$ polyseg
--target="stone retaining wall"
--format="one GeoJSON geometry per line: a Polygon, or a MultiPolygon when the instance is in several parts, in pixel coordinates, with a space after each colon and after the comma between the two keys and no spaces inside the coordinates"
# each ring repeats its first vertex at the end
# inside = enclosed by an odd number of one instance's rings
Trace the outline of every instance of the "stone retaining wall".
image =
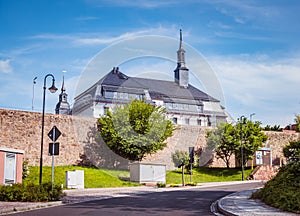
{"type": "Polygon", "coordinates": [[[278,172],[279,168],[279,166],[274,166],[260,165],[255,168],[250,175],[249,174],[248,180],[266,180],[266,181],[270,180],[274,177],[275,177],[278,172]]]}
{"type": "MultiPolygon", "coordinates": [[[[103,142],[101,137],[97,137],[96,119],[64,115],[49,114],[45,114],[45,128],[44,141],[43,164],[51,167],[51,158],[48,154],[48,143],[52,141],[46,136],[51,129],[55,124],[62,133],[61,137],[57,140],[60,144],[60,155],[55,157],[55,165],[73,165],[77,164],[84,165],[94,165],[98,167],[128,169],[129,161],[122,158],[112,152],[103,142]]],[[[4,147],[25,150],[24,158],[28,160],[30,165],[39,166],[41,139],[41,113],[23,111],[0,109],[0,147],[4,147]]],[[[210,127],[190,126],[178,126],[178,129],[174,131],[174,135],[167,140],[168,145],[165,149],[153,155],[148,155],[143,162],[165,163],[168,169],[175,169],[171,158],[173,153],[177,150],[188,151],[189,147],[194,146],[196,152],[201,153],[200,160],[200,165],[205,165],[213,167],[224,167],[225,163],[221,160],[215,158],[213,153],[205,148],[206,144],[206,132],[211,129],[210,127]]],[[[273,164],[278,165],[280,158],[283,158],[281,148],[292,140],[300,140],[299,133],[279,132],[265,132],[269,137],[264,147],[269,147],[273,149],[273,164]]],[[[233,156],[231,166],[235,164],[233,156]]]]}

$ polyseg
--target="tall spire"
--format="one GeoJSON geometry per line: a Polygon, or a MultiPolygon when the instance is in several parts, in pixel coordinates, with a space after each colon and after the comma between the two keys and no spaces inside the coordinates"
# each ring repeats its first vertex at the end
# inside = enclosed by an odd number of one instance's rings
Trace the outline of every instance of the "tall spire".
{"type": "Polygon", "coordinates": [[[63,78],[61,90],[61,94],[59,96],[59,101],[57,105],[56,104],[56,108],[55,110],[56,114],[70,114],[70,106],[67,100],[67,96],[68,96],[66,92],[64,81],[64,73],[67,71],[63,71],[63,78]]]}
{"type": "Polygon", "coordinates": [[[179,48],[177,52],[177,63],[179,67],[185,67],[185,50],[183,49],[182,42],[182,29],[180,29],[180,41],[179,48]]]}
{"type": "Polygon", "coordinates": [[[64,86],[64,73],[63,75],[63,80],[62,84],[61,93],[65,93],[66,90],[64,86]]]}
{"type": "Polygon", "coordinates": [[[182,29],[180,29],[180,44],[179,49],[182,49],[182,29]]]}
{"type": "Polygon", "coordinates": [[[177,68],[174,70],[175,74],[175,82],[179,84],[182,87],[186,88],[188,87],[189,79],[189,70],[185,65],[185,50],[183,49],[182,40],[182,31],[180,28],[180,37],[179,48],[177,52],[177,68]]]}

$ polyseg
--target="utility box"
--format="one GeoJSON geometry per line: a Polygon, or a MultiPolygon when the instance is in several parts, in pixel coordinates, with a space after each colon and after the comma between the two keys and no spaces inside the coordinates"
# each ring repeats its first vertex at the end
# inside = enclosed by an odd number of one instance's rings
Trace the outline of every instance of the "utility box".
{"type": "Polygon", "coordinates": [[[84,189],[84,170],[76,170],[72,171],[66,171],[66,188],[71,189],[84,189]]]}
{"type": "Polygon", "coordinates": [[[8,148],[0,147],[0,185],[4,185],[2,184],[8,185],[16,183],[22,183],[23,159],[24,151],[22,150],[12,149],[8,148]]]}
{"type": "Polygon", "coordinates": [[[255,165],[267,165],[272,166],[272,148],[260,148],[257,152],[256,150],[255,157],[255,165]]]}
{"type": "Polygon", "coordinates": [[[130,164],[130,181],[141,183],[166,183],[166,165],[162,164],[141,163],[140,163],[134,163],[130,164]]]}

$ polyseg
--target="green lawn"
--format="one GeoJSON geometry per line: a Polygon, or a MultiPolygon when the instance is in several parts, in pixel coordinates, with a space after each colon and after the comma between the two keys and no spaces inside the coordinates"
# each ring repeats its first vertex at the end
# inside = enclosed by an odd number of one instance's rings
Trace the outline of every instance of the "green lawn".
{"type": "MultiPolygon", "coordinates": [[[[129,171],[111,170],[91,168],[74,166],[55,166],[55,176],[54,180],[55,184],[62,185],[66,187],[65,179],[66,171],[79,170],[84,170],[85,188],[96,188],[113,187],[136,186],[140,185],[140,184],[129,182],[130,175],[129,171]]],[[[237,181],[241,180],[241,170],[237,168],[232,168],[228,169],[224,168],[212,168],[201,167],[193,169],[192,181],[196,183],[207,182],[233,181],[237,181]]],[[[181,184],[181,170],[179,169],[174,171],[167,171],[167,184],[181,184]]],[[[32,182],[38,185],[39,181],[39,166],[31,166],[29,175],[24,181],[24,183],[32,182]]],[[[51,182],[51,167],[43,167],[43,182],[51,182]]],[[[251,169],[247,168],[245,170],[245,178],[251,173],[251,169]]],[[[185,181],[190,183],[190,176],[186,172],[185,177],[185,181]]]]}
{"type": "MultiPolygon", "coordinates": [[[[56,166],[55,169],[54,183],[59,185],[63,185],[65,189],[66,185],[65,180],[66,171],[79,170],[84,170],[84,176],[85,188],[97,188],[112,187],[135,186],[140,185],[138,184],[123,180],[124,179],[129,179],[129,171],[121,171],[107,170],[91,168],[74,166],[56,166]]],[[[24,183],[32,182],[38,185],[39,181],[39,166],[31,166],[29,175],[24,181],[24,183]]],[[[43,169],[43,179],[42,177],[43,182],[51,182],[51,178],[52,168],[45,166],[43,169]]]]}
{"type": "MultiPolygon", "coordinates": [[[[232,168],[228,169],[224,168],[215,168],[199,167],[193,169],[192,182],[198,183],[205,182],[211,182],[232,181],[237,181],[241,180],[242,173],[240,168],[232,168]]],[[[177,169],[179,170],[171,171],[167,172],[167,184],[180,184],[182,183],[181,176],[181,169],[177,169]]],[[[245,178],[251,173],[251,169],[249,168],[245,168],[244,174],[245,178]]],[[[187,172],[185,175],[185,182],[190,182],[190,176],[187,172]]]]}

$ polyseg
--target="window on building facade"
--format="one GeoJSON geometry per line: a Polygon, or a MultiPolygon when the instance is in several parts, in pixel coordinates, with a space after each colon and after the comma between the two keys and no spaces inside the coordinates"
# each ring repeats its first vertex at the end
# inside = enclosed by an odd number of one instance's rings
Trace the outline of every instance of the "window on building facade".
{"type": "Polygon", "coordinates": [[[188,118],[185,119],[185,124],[188,125],[190,124],[190,119],[188,118]]]}
{"type": "Polygon", "coordinates": [[[197,119],[197,125],[201,126],[201,119],[197,119]]]}
{"type": "Polygon", "coordinates": [[[209,116],[208,119],[208,126],[212,126],[211,120],[209,116]]]}
{"type": "Polygon", "coordinates": [[[202,112],[203,112],[203,106],[199,105],[197,105],[197,111],[202,112]]]}
{"type": "Polygon", "coordinates": [[[172,119],[174,124],[177,124],[177,120],[179,120],[175,117],[172,119]]]}
{"type": "Polygon", "coordinates": [[[104,106],[104,115],[107,115],[107,113],[109,109],[109,107],[104,106]]]}
{"type": "Polygon", "coordinates": [[[114,92],[110,91],[105,91],[105,95],[104,93],[105,98],[110,98],[110,99],[114,98],[114,92]]]}

